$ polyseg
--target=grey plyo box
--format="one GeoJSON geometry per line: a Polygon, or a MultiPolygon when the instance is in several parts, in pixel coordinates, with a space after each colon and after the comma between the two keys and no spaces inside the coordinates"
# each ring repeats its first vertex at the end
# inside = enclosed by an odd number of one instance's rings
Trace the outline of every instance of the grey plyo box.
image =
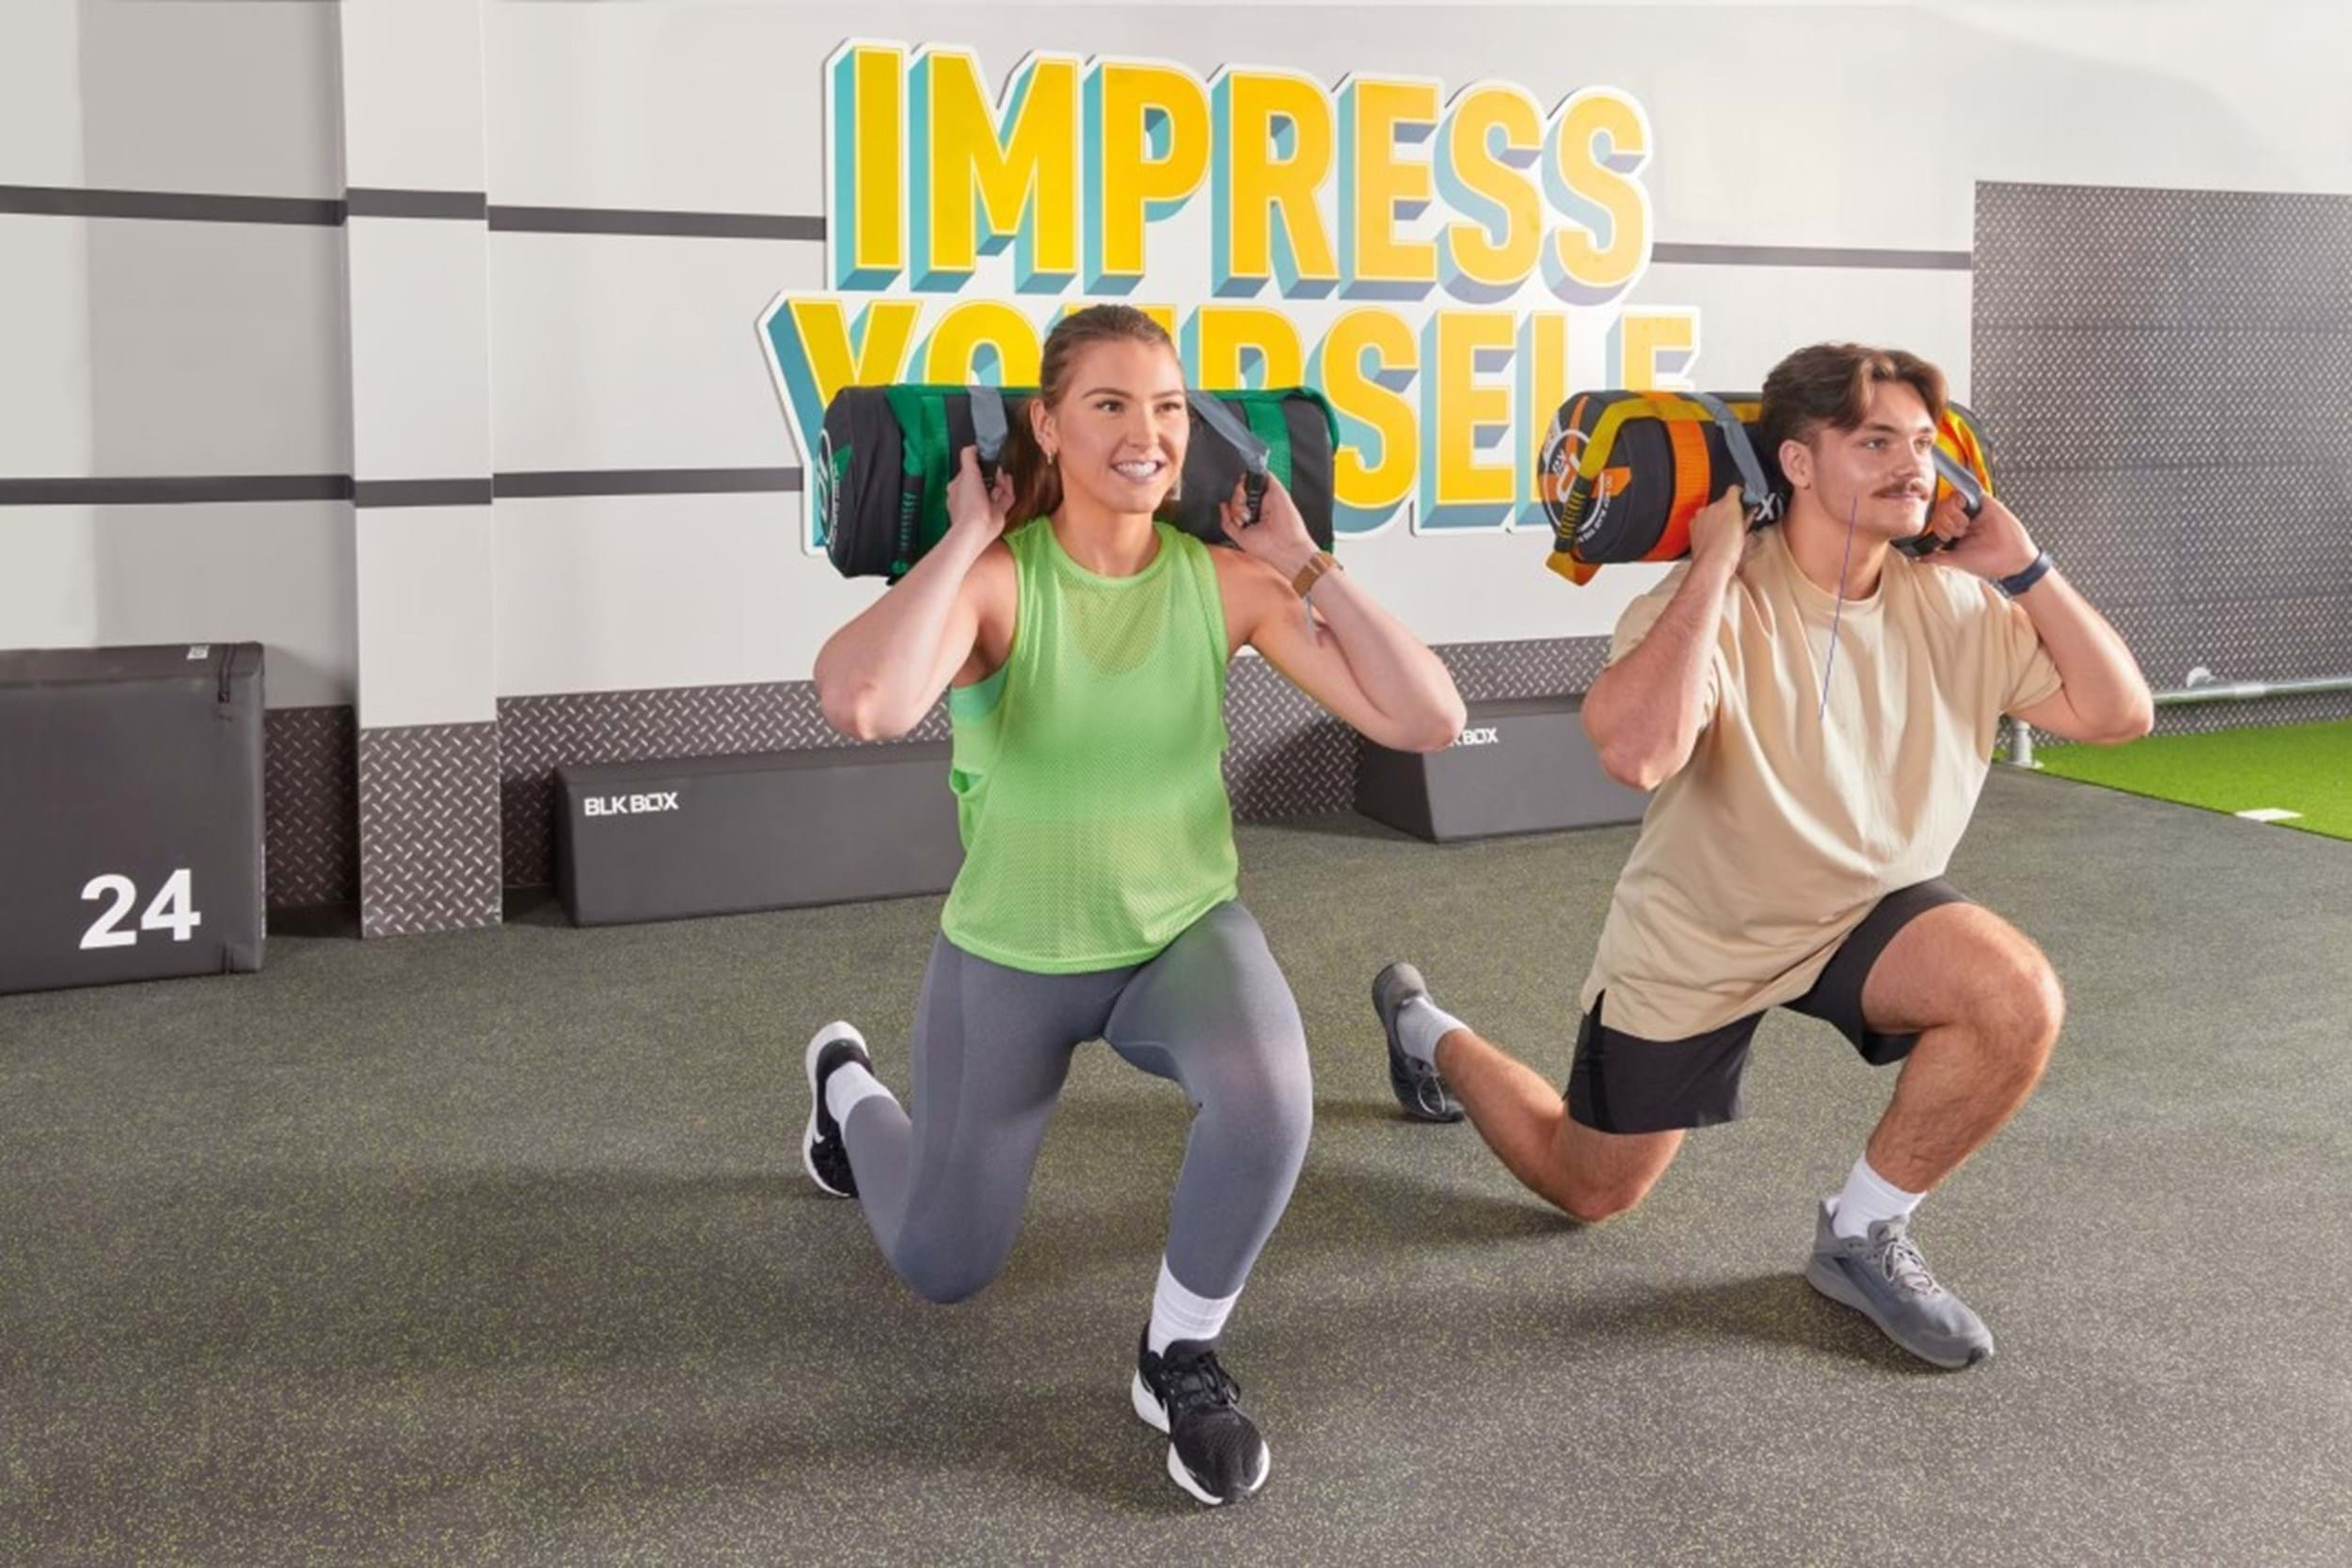
{"type": "Polygon", "coordinates": [[[1606,774],[1581,722],[1581,698],[1574,695],[1470,703],[1465,728],[1454,745],[1436,753],[1401,752],[1365,742],[1357,773],[1355,802],[1358,812],[1428,841],[1440,842],[1638,821],[1649,796],[1618,784],[1606,774]]]}
{"type": "Polygon", "coordinates": [[[0,651],[0,993],[260,969],[264,946],[262,647],[250,642],[0,651]]]}
{"type": "Polygon", "coordinates": [[[563,767],[556,773],[558,887],[569,917],[583,926],[678,918],[945,892],[962,863],[955,803],[948,781],[950,746],[943,742],[884,746],[842,746],[740,755],[563,767]]]}

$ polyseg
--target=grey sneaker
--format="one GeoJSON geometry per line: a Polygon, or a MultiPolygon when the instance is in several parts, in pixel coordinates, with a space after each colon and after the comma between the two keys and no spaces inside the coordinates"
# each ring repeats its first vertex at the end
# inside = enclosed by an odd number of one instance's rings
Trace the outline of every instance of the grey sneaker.
{"type": "Polygon", "coordinates": [[[1841,1238],[1834,1232],[1829,1204],[1823,1202],[1818,1211],[1816,1241],[1804,1277],[1821,1294],[1866,1314],[1897,1344],[1918,1357],[1946,1369],[1962,1369],[1990,1358],[1994,1351],[1994,1338],[1976,1313],[1935,1281],[1909,1230],[1908,1218],[1874,1223],[1864,1239],[1841,1238]]]}
{"type": "Polygon", "coordinates": [[[1451,1096],[1435,1066],[1416,1059],[1404,1050],[1396,1027],[1397,1013],[1411,998],[1427,996],[1427,988],[1418,969],[1407,963],[1391,962],[1377,974],[1372,987],[1373,1002],[1386,1037],[1390,1079],[1397,1101],[1408,1117],[1431,1122],[1454,1122],[1463,1118],[1463,1106],[1451,1096]]]}

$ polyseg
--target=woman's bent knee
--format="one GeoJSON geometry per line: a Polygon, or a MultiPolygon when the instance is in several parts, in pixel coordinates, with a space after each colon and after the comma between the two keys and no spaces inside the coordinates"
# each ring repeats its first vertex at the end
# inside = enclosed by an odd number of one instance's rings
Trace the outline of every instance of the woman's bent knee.
{"type": "Polygon", "coordinates": [[[940,1305],[952,1305],[972,1297],[994,1280],[1002,1271],[1010,1250],[1009,1242],[1003,1245],[975,1246],[952,1244],[901,1246],[889,1259],[908,1287],[924,1300],[940,1305]]]}

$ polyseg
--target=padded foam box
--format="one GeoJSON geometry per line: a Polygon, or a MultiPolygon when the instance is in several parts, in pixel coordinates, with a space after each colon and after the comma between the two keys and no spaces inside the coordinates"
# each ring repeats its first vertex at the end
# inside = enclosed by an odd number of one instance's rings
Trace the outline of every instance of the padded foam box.
{"type": "Polygon", "coordinates": [[[1426,840],[1441,842],[1637,821],[1649,798],[1609,778],[1581,725],[1580,695],[1470,703],[1464,730],[1454,745],[1434,754],[1398,752],[1365,741],[1359,760],[1354,802],[1359,813],[1426,840]]]}
{"type": "Polygon", "coordinates": [[[557,885],[568,914],[580,926],[648,921],[945,892],[962,863],[955,803],[948,781],[947,742],[878,746],[838,746],[763,753],[562,767],[557,773],[557,885]]]}
{"type": "Polygon", "coordinates": [[[0,651],[0,992],[259,970],[264,947],[263,649],[257,642],[0,651]]]}

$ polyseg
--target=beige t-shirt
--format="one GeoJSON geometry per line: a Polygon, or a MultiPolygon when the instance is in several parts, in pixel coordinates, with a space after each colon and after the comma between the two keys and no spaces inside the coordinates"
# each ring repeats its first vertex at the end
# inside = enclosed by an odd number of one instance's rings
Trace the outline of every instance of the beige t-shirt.
{"type": "MultiPolygon", "coordinates": [[[[1800,571],[1778,525],[1753,533],[1726,596],[1706,685],[1706,719],[1689,764],[1658,788],[1614,894],[1581,1005],[1587,1012],[1605,989],[1607,1026],[1645,1039],[1680,1039],[1804,994],[1844,940],[1885,893],[1942,875],[1968,822],[1988,770],[2000,716],[2045,700],[2062,684],[2026,613],[1980,578],[1888,552],[1876,594],[1842,606],[1824,715],[1821,684],[1836,600],[1800,571]]],[[[1688,562],[1627,609],[1614,632],[1609,663],[1636,648],[1689,574],[1688,562]]]]}

